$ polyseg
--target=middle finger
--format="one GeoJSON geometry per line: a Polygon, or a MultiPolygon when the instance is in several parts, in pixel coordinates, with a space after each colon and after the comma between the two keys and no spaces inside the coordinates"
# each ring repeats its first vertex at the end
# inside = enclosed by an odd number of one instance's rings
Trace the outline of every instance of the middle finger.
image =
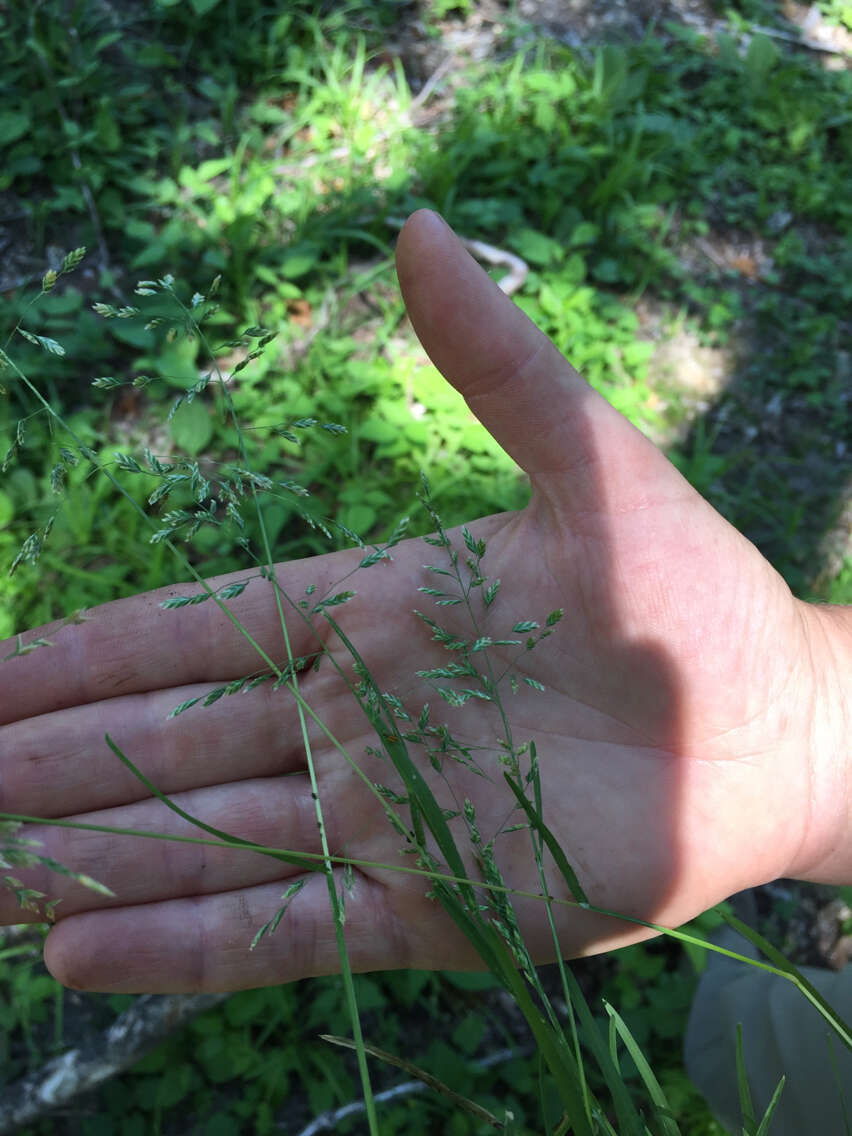
{"type": "MultiPolygon", "coordinates": [[[[246,692],[224,696],[208,707],[199,704],[170,719],[169,714],[186,700],[206,697],[215,686],[207,684],[130,695],[46,714],[0,727],[0,811],[53,818],[126,804],[149,797],[149,791],[119,760],[104,740],[107,733],[160,791],[168,793],[305,769],[305,758],[294,698],[284,687],[275,691],[271,681],[246,692]]],[[[336,703],[330,692],[322,694],[324,707],[331,713],[336,703]]]]}
{"type": "MultiPolygon", "coordinates": [[[[100,895],[72,879],[42,867],[16,871],[26,885],[62,902],[56,912],[59,919],[86,910],[151,903],[156,901],[235,890],[298,874],[305,869],[254,851],[216,843],[197,844],[72,828],[33,825],[26,828],[25,837],[39,842],[38,853],[51,857],[75,873],[84,873],[113,890],[114,897],[100,895]]],[[[171,799],[183,810],[214,827],[252,843],[319,855],[321,850],[315,808],[307,774],[297,773],[285,777],[261,778],[176,794],[171,799]]],[[[207,834],[154,798],[126,806],[73,816],[75,822],[181,837],[207,838],[207,834]]],[[[0,888],[0,924],[23,919],[10,892],[0,888]]],[[[346,843],[333,810],[326,804],[323,817],[333,849],[346,843]]]]}

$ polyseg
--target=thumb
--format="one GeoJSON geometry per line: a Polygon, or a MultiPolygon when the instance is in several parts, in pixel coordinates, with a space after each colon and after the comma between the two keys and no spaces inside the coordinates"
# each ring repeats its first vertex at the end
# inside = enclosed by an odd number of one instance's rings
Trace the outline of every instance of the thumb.
{"type": "Polygon", "coordinates": [[[648,476],[680,479],[676,471],[647,439],[590,387],[544,335],[475,262],[438,214],[422,209],[409,217],[399,236],[396,253],[398,277],[410,319],[425,350],[442,374],[464,397],[475,416],[554,504],[581,509],[601,507],[601,484],[604,480],[623,508],[648,492],[648,476]]]}

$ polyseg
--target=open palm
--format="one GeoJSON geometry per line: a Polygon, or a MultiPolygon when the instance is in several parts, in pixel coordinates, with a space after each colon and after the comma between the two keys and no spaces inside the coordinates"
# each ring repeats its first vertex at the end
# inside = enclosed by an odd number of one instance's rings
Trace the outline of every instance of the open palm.
{"type": "MultiPolygon", "coordinates": [[[[593,905],[675,926],[735,890],[785,873],[808,839],[807,818],[790,804],[811,797],[811,768],[792,739],[813,694],[798,663],[808,652],[801,606],[758,552],[708,505],[648,441],[596,394],[466,254],[439,217],[423,211],[410,219],[399,238],[398,271],[410,317],[428,353],[484,425],[528,473],[534,492],[526,510],[470,522],[472,538],[486,542],[482,574],[502,582],[492,604],[483,603],[484,586],[470,593],[478,637],[525,640],[512,627],[564,610],[553,634],[533,650],[492,645],[480,655],[496,676],[508,669],[545,687],[503,691],[504,721],[496,704],[473,698],[460,708],[443,702],[422,672],[454,661],[413,608],[464,639],[474,635],[466,605],[440,607],[416,589],[454,583],[423,566],[449,567],[447,551],[412,539],[394,547],[391,558],[349,577],[363,555],[356,550],[276,567],[278,583],[290,599],[331,594],[342,579],[357,595],[331,613],[382,689],[397,695],[415,718],[429,702],[431,724],[445,724],[482,771],[447,757],[438,773],[420,745],[410,748],[440,803],[450,810],[472,800],[484,840],[521,821],[499,766],[500,739],[537,742],[545,816],[593,905]]],[[[104,744],[108,733],[156,786],[192,815],[253,843],[317,853],[322,851],[298,702],[270,683],[166,719],[176,705],[263,667],[255,648],[213,603],[169,612],[158,605],[187,586],[109,604],[82,626],[61,630],[54,647],[4,665],[0,712],[0,809],[189,836],[198,832],[150,795],[104,744]]],[[[237,989],[335,971],[338,957],[325,879],[255,852],[45,827],[37,833],[51,856],[110,885],[114,900],[33,870],[25,882],[63,899],[45,949],[49,967],[66,984],[104,990],[173,991],[237,989]],[[306,878],[278,930],[247,951],[255,932],[274,912],[288,883],[306,878]]],[[[298,676],[306,711],[305,726],[330,852],[360,862],[346,894],[346,942],[354,969],[475,966],[476,956],[416,875],[392,869],[412,866],[368,781],[402,790],[348,684],[357,679],[349,651],[322,615],[310,625],[287,610],[294,655],[312,654],[319,634],[333,659],[298,676]],[[359,779],[340,746],[366,775],[359,779]]],[[[592,953],[636,938],[636,926],[564,905],[556,916],[564,955],[592,953]]],[[[280,663],[286,656],[272,585],[258,578],[228,606],[264,652],[280,663]]],[[[527,830],[497,835],[495,854],[508,885],[534,894],[541,888],[527,830]]],[[[516,903],[526,940],[539,960],[554,955],[542,902],[529,898],[516,903]]],[[[21,921],[12,897],[0,892],[0,921],[21,921]]],[[[547,865],[553,894],[571,898],[563,880],[547,865]]],[[[463,582],[469,578],[463,537],[455,532],[463,582]]],[[[450,821],[460,849],[468,841],[461,820],[450,821]]]]}

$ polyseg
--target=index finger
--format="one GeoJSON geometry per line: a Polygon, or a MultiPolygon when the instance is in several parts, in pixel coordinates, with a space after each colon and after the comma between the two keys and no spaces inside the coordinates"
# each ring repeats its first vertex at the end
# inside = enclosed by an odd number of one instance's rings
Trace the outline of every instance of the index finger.
{"type": "MultiPolygon", "coordinates": [[[[140,693],[199,682],[227,680],[286,661],[287,652],[271,582],[249,570],[213,578],[206,583],[216,593],[229,584],[250,580],[240,596],[220,603],[214,599],[169,611],[161,606],[167,599],[204,593],[197,583],[178,584],[113,602],[91,610],[80,625],[65,626],[61,620],[0,644],[0,725],[57,710],[132,693],[140,693]],[[51,644],[26,651],[39,638],[51,644]]],[[[317,599],[358,564],[362,554],[357,549],[276,566],[276,577],[283,592],[297,603],[314,584],[317,599]]],[[[309,621],[285,601],[284,608],[293,655],[298,656],[317,650],[321,644],[309,621]]]]}

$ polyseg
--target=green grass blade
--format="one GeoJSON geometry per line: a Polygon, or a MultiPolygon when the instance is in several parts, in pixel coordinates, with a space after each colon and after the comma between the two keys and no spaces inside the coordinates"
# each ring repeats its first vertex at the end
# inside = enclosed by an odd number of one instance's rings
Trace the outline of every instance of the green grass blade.
{"type": "Polygon", "coordinates": [[[594,1056],[609,1091],[615,1109],[619,1136],[641,1136],[644,1127],[618,1067],[611,1057],[607,1042],[603,1038],[578,982],[572,971],[568,967],[566,974],[570,989],[571,1002],[579,1017],[583,1039],[594,1056]]]}
{"type": "Polygon", "coordinates": [[[775,1090],[759,1126],[757,1129],[755,1136],[769,1136],[770,1124],[775,1111],[780,1100],[783,1089],[786,1082],[786,1077],[782,1076],[775,1090]]]}
{"type": "Polygon", "coordinates": [[[617,1038],[618,1038],[615,1019],[614,1015],[610,1014],[609,1021],[608,1036],[608,1040],[610,1055],[614,1066],[620,1073],[620,1068],[617,1045],[617,1038]]]}
{"type": "Polygon", "coordinates": [[[604,1007],[635,1065],[653,1103],[658,1110],[657,1117],[660,1123],[660,1132],[665,1136],[680,1136],[680,1129],[673,1117],[672,1111],[664,1092],[639,1046],[626,1024],[615,1008],[604,999],[604,1007]]]}
{"type": "Polygon", "coordinates": [[[816,989],[785,956],[755,930],[732,914],[719,909],[726,922],[741,934],[771,960],[780,971],[794,983],[827,1021],[848,1048],[852,1050],[852,1029],[829,1004],[816,989]]]}
{"type": "Polygon", "coordinates": [[[486,952],[481,957],[489,959],[489,968],[513,998],[524,1016],[559,1091],[563,1106],[573,1125],[574,1136],[594,1136],[586,1107],[577,1065],[564,1037],[548,1023],[532,1000],[528,987],[503,939],[491,924],[480,922],[463,911],[460,901],[453,895],[456,904],[465,921],[456,920],[464,932],[468,934],[467,927],[474,929],[475,937],[470,938],[479,951],[480,943],[484,942],[486,952]]]}
{"type": "Polygon", "coordinates": [[[845,1136],[852,1136],[852,1127],[846,1102],[846,1094],[841,1080],[833,1045],[831,1037],[827,1035],[826,1042],[835,1083],[840,1102],[843,1118],[845,1136]]]}
{"type": "Polygon", "coordinates": [[[580,904],[588,904],[588,899],[556,838],[545,824],[541,815],[527,799],[520,787],[516,784],[508,773],[504,771],[504,778],[509,786],[521,807],[525,812],[530,822],[540,834],[576,899],[580,904]]]}
{"type": "MultiPolygon", "coordinates": [[[[434,1075],[409,1061],[380,1048],[364,1042],[364,1051],[374,1057],[404,1071],[416,1079],[421,1081],[446,1098],[457,1107],[480,1122],[500,1130],[505,1130],[505,1124],[491,1112],[468,1098],[456,1092],[434,1075]]],[[[322,1033],[321,1039],[334,1045],[350,1049],[356,1049],[355,1043],[350,1039],[322,1033]]]]}
{"type": "Polygon", "coordinates": [[[516,981],[511,984],[509,991],[523,1013],[546,1062],[554,1078],[566,1112],[572,1124],[574,1136],[594,1136],[591,1121],[587,1113],[578,1071],[574,1063],[573,1057],[562,1036],[554,1031],[534,1005],[520,975],[513,970],[516,981]]]}
{"type": "Polygon", "coordinates": [[[553,1132],[549,1120],[547,1108],[547,1099],[545,1090],[544,1065],[540,1054],[537,1064],[539,1097],[541,1116],[544,1129],[544,1136],[553,1136],[553,1132]]]}
{"type": "MultiPolygon", "coordinates": [[[[556,1081],[566,1109],[574,1124],[577,1136],[593,1136],[574,1061],[562,1038],[553,1031],[536,1007],[508,949],[495,929],[469,913],[478,909],[473,886],[456,886],[468,902],[466,908],[455,889],[436,886],[435,892],[447,912],[473,944],[484,961],[516,1000],[556,1081]]],[[[419,810],[450,870],[458,878],[467,880],[467,871],[445,818],[428,784],[412,760],[404,742],[396,733],[393,721],[385,722],[382,715],[362,702],[362,706],[372,725],[382,739],[391,761],[404,782],[411,804],[419,810]]],[[[325,616],[359,668],[361,674],[367,676],[369,672],[358,651],[333,618],[325,611],[325,616]]]]}
{"type": "MultiPolygon", "coordinates": [[[[185,811],[154,785],[122,751],[107,733],[104,738],[111,750],[128,769],[149,791],[172,811],[194,826],[232,845],[242,846],[257,851],[262,851],[257,845],[210,825],[185,811]]],[[[299,867],[306,871],[323,871],[323,863],[312,862],[297,854],[291,854],[280,851],[266,853],[282,861],[299,867]]]]}
{"type": "Polygon", "coordinates": [[[743,1053],[742,1028],[741,1023],[737,1023],[736,1032],[736,1055],[737,1085],[744,1130],[747,1136],[755,1136],[756,1123],[754,1114],[754,1110],[743,1053]]]}
{"type": "MultiPolygon", "coordinates": [[[[547,916],[554,944],[557,961],[569,1022],[569,1034],[580,1079],[582,1092],[587,1113],[590,1114],[590,1097],[570,989],[568,983],[565,962],[561,956],[558,935],[552,912],[552,898],[549,893],[543,862],[541,833],[530,824],[529,832],[540,880],[542,893],[547,904],[547,916]]],[[[535,741],[531,739],[529,744],[530,762],[530,770],[528,779],[532,781],[534,805],[539,816],[543,816],[543,802],[540,773],[535,741]]]]}
{"type": "MultiPolygon", "coordinates": [[[[369,707],[364,708],[374,728],[381,738],[390,758],[405,784],[407,795],[420,811],[441,852],[452,874],[460,878],[466,878],[468,874],[448,825],[426,781],[410,757],[405,743],[395,732],[394,724],[384,722],[380,714],[371,711],[369,707]]],[[[364,661],[355,647],[334,619],[325,611],[325,617],[365,676],[369,673],[364,661]]]]}
{"type": "Polygon", "coordinates": [[[493,950],[491,942],[484,925],[475,919],[459,898],[457,892],[441,880],[434,886],[434,892],[445,911],[452,919],[472,944],[485,965],[498,979],[503,980],[501,959],[493,950]]]}

